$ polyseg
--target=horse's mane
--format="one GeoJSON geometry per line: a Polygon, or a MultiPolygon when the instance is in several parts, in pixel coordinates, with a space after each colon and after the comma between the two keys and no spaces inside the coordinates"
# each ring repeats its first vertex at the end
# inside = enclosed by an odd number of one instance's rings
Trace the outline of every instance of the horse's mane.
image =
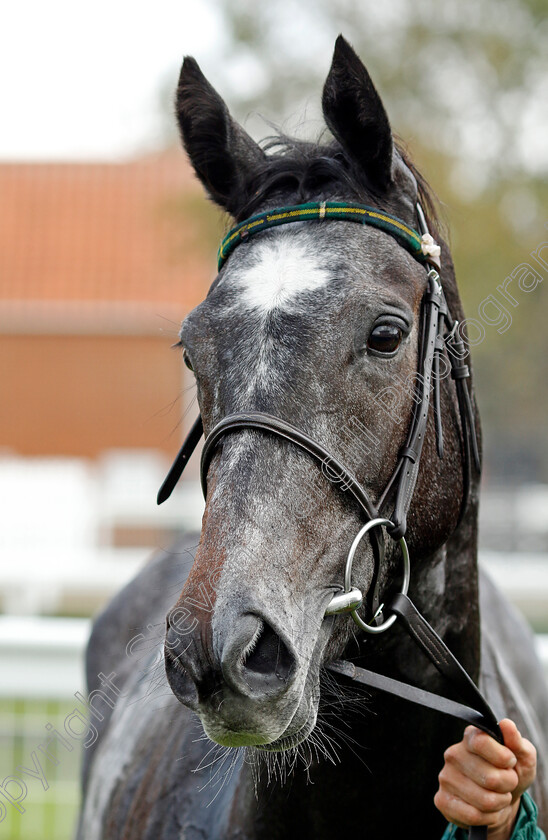
{"type": "MultiPolygon", "coordinates": [[[[238,221],[250,217],[263,202],[282,194],[286,203],[301,203],[317,200],[327,192],[332,195],[340,195],[355,202],[379,206],[383,198],[371,188],[362,168],[347,155],[336,141],[327,142],[298,140],[280,132],[262,142],[266,157],[255,169],[254,176],[246,191],[242,191],[239,203],[233,214],[238,221]]],[[[395,139],[395,146],[403,161],[413,174],[417,182],[419,199],[427,215],[431,230],[439,229],[440,224],[436,197],[425,179],[415,166],[402,142],[395,139]]]]}

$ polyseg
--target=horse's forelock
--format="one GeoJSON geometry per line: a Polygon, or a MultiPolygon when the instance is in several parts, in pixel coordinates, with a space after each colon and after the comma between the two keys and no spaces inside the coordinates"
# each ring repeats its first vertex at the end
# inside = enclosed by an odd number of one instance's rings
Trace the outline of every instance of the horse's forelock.
{"type": "MultiPolygon", "coordinates": [[[[252,215],[267,203],[279,201],[285,204],[295,204],[338,197],[359,203],[381,207],[388,203],[397,202],[397,189],[389,195],[383,195],[373,188],[362,168],[348,156],[336,140],[324,141],[322,136],[316,141],[299,140],[279,132],[263,141],[265,156],[255,168],[252,177],[240,194],[232,213],[238,222],[252,215]]],[[[399,156],[417,185],[417,197],[425,211],[430,230],[434,234],[442,230],[438,202],[434,192],[416,166],[404,144],[397,137],[394,141],[395,153],[399,156]]]]}

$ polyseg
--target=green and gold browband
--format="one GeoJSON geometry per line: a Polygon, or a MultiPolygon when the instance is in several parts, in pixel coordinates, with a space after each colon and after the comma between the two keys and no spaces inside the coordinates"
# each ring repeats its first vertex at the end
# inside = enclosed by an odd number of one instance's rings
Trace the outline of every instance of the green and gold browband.
{"type": "Polygon", "coordinates": [[[336,220],[351,221],[374,226],[393,236],[420,262],[428,262],[428,254],[423,251],[423,239],[419,233],[396,217],[374,208],[363,205],[338,202],[317,202],[279,208],[253,216],[235,226],[222,241],[218,254],[218,269],[220,270],[236,246],[252,235],[268,228],[293,222],[323,220],[336,220]]]}

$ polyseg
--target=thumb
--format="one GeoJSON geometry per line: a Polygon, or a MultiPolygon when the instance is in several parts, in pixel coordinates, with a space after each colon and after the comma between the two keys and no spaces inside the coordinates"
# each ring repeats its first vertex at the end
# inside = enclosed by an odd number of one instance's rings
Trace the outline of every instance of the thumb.
{"type": "Polygon", "coordinates": [[[517,760],[515,766],[518,777],[518,784],[514,792],[514,797],[518,796],[531,785],[535,778],[536,774],[536,752],[535,748],[528,739],[522,737],[515,724],[510,719],[504,719],[499,723],[504,739],[505,746],[515,755],[517,760]]]}
{"type": "Polygon", "coordinates": [[[504,719],[499,722],[499,724],[503,737],[505,746],[512,751],[517,759],[523,748],[523,739],[515,723],[509,719],[504,719]]]}

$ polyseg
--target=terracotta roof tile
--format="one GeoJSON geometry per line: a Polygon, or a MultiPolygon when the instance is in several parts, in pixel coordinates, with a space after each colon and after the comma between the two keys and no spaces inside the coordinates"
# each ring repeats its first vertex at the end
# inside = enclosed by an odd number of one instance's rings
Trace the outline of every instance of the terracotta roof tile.
{"type": "Polygon", "coordinates": [[[215,243],[222,230],[213,209],[208,211],[201,189],[181,151],[175,149],[130,162],[115,164],[0,164],[0,301],[75,301],[150,302],[178,305],[182,315],[202,300],[215,272],[215,243]]]}

